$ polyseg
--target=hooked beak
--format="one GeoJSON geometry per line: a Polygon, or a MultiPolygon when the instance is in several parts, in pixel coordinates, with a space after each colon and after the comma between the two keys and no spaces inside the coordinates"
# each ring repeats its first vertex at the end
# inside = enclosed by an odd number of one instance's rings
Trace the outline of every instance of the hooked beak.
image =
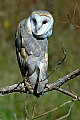
{"type": "Polygon", "coordinates": [[[37,25],[35,31],[36,35],[38,35],[40,30],[42,26],[41,24],[39,25],[38,23],[38,27],[37,25]]]}

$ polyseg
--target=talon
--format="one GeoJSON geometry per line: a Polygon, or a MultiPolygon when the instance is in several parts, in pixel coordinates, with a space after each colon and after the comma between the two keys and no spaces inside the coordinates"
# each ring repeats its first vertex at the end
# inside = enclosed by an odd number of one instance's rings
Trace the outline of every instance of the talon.
{"type": "Polygon", "coordinates": [[[32,87],[28,81],[26,80],[28,79],[24,79],[23,81],[25,86],[25,88],[27,88],[32,95],[34,92],[33,88],[32,87]]]}

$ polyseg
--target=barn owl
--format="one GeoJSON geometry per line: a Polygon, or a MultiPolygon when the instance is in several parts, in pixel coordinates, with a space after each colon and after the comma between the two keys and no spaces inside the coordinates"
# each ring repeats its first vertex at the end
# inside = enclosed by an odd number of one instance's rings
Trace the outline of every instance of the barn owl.
{"type": "Polygon", "coordinates": [[[27,79],[27,85],[28,83],[27,89],[31,92],[30,88],[31,89],[32,89],[38,94],[42,93],[44,90],[44,89],[48,83],[48,79],[47,81],[46,76],[48,65],[48,38],[52,33],[52,31],[54,20],[52,16],[48,11],[38,10],[36,11],[35,11],[30,15],[28,19],[25,19],[20,22],[17,28],[15,38],[15,43],[17,58],[20,69],[22,76],[23,77],[27,79]]]}

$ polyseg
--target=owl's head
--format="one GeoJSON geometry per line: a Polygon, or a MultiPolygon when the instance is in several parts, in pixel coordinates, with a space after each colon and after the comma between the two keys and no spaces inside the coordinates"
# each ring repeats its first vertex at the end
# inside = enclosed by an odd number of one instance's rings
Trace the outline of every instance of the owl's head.
{"type": "Polygon", "coordinates": [[[38,11],[35,11],[31,14],[29,18],[31,29],[32,34],[37,38],[44,38],[42,39],[47,38],[52,34],[52,29],[54,21],[52,16],[49,12],[41,10],[36,10],[38,11]]]}

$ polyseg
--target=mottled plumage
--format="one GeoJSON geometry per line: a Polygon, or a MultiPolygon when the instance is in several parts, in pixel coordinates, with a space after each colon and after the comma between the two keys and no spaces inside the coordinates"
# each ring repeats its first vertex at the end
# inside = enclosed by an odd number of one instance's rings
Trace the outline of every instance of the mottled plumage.
{"type": "Polygon", "coordinates": [[[15,43],[16,49],[17,58],[20,69],[23,78],[24,77],[28,79],[28,81],[29,85],[38,93],[40,93],[44,91],[45,86],[48,82],[47,78],[46,80],[46,76],[48,65],[48,52],[47,45],[48,47],[48,42],[47,38],[52,34],[52,29],[53,23],[54,21],[52,16],[49,12],[40,10],[37,10],[32,13],[28,19],[25,19],[20,22],[17,28],[15,39],[15,43]]]}

